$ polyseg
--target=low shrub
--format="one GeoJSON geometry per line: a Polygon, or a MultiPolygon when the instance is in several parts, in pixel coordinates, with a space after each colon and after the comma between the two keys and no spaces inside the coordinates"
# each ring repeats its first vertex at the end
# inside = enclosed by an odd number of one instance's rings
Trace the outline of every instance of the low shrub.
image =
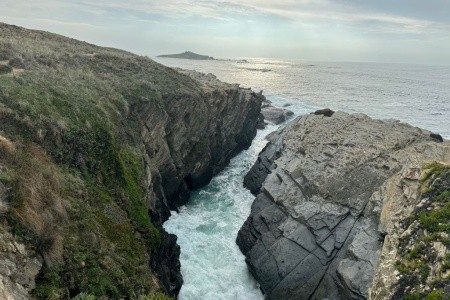
{"type": "Polygon", "coordinates": [[[13,70],[11,66],[7,65],[0,65],[0,75],[8,74],[12,72],[13,70]]]}

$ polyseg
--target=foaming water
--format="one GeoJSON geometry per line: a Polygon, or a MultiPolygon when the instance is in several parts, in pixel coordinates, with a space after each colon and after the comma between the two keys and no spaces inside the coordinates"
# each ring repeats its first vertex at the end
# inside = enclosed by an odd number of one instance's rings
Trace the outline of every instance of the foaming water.
{"type": "MultiPolygon", "coordinates": [[[[213,73],[221,80],[232,83],[236,82],[256,90],[262,89],[267,97],[277,106],[289,105],[289,109],[300,115],[308,113],[318,108],[329,107],[335,110],[366,113],[370,116],[383,119],[394,118],[439,133],[445,138],[450,138],[450,96],[449,67],[343,63],[308,63],[276,60],[256,59],[248,59],[248,63],[241,63],[230,61],[195,61],[175,59],[156,59],[167,66],[198,70],[205,73],[213,73]]],[[[237,233],[249,214],[254,197],[250,192],[243,187],[243,178],[255,161],[258,154],[266,144],[264,137],[278,127],[272,125],[259,132],[250,148],[236,156],[225,170],[213,178],[209,185],[192,193],[189,204],[181,208],[179,213],[174,213],[164,225],[167,231],[176,235],[181,249],[181,267],[184,283],[179,296],[180,300],[221,299],[225,300],[236,299],[264,299],[257,284],[248,271],[244,258],[235,243],[237,233]]]]}
{"type": "MultiPolygon", "coordinates": [[[[180,262],[184,282],[178,298],[184,300],[215,299],[231,300],[236,299],[255,300],[264,299],[257,284],[249,272],[245,263],[245,259],[235,242],[238,231],[250,213],[250,210],[254,197],[248,190],[243,187],[243,178],[256,160],[257,156],[266,144],[265,136],[279,127],[271,125],[259,131],[250,148],[242,152],[232,159],[228,167],[212,179],[211,183],[202,189],[192,192],[189,203],[181,208],[179,213],[172,212],[172,216],[164,224],[164,228],[170,233],[177,235],[181,249],[180,262]]],[[[305,106],[302,108],[298,107],[298,112],[302,114],[309,112],[312,107],[305,106]]],[[[274,103],[282,105],[277,99],[273,98],[274,103]]]]}
{"type": "Polygon", "coordinates": [[[252,194],[243,187],[243,178],[254,162],[258,154],[266,144],[264,137],[267,133],[275,129],[275,126],[270,126],[264,130],[259,131],[251,147],[233,158],[229,166],[222,172],[213,178],[209,185],[192,193],[189,204],[181,208],[179,213],[173,212],[171,217],[164,224],[164,228],[169,232],[177,235],[181,250],[180,261],[184,283],[179,295],[179,299],[191,300],[202,299],[255,299],[264,299],[256,283],[248,271],[245,263],[245,259],[235,242],[238,231],[249,214],[251,205],[254,198],[252,194]]]}

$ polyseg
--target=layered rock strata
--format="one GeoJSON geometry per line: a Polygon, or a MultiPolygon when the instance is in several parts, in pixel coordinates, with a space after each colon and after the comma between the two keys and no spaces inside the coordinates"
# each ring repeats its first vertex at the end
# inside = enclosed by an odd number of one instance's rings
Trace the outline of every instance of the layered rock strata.
{"type": "Polygon", "coordinates": [[[0,75],[0,231],[5,244],[0,243],[0,264],[9,266],[0,272],[0,298],[28,297],[30,291],[35,298],[73,298],[82,293],[101,298],[121,299],[136,298],[161,292],[176,296],[182,284],[176,236],[166,234],[161,225],[170,215],[170,210],[175,210],[189,199],[189,191],[207,184],[214,175],[224,168],[235,154],[249,146],[256,133],[263,96],[238,86],[220,82],[212,75],[174,70],[159,64],[148,58],[112,48],[104,48],[46,32],[36,31],[0,23],[0,62],[10,68],[0,75]],[[24,266],[14,262],[21,262],[28,267],[27,259],[35,264],[20,278],[24,266]],[[9,288],[11,282],[19,284],[20,296],[9,288]],[[13,244],[24,245],[25,250],[15,251],[13,244]]]}
{"type": "MultiPolygon", "coordinates": [[[[225,167],[233,156],[242,150],[249,147],[256,133],[256,125],[260,112],[260,107],[264,96],[238,86],[224,83],[210,76],[191,71],[182,71],[199,82],[202,88],[198,94],[175,97],[169,101],[167,106],[157,105],[153,102],[144,103],[135,108],[143,125],[142,139],[144,151],[145,170],[147,175],[148,197],[153,222],[160,225],[170,216],[170,210],[176,210],[188,200],[190,190],[199,188],[207,184],[211,178],[225,167]]],[[[158,272],[167,290],[174,294],[178,292],[182,283],[178,258],[179,250],[175,236],[168,234],[161,228],[163,239],[161,246],[154,254],[153,265],[158,272]]]]}
{"type": "MultiPolygon", "coordinates": [[[[392,120],[374,120],[365,115],[337,112],[333,114],[306,115],[298,118],[286,127],[270,135],[268,144],[245,179],[245,184],[256,196],[250,215],[238,234],[237,243],[244,254],[249,268],[268,299],[367,299],[380,259],[380,253],[390,253],[382,244],[390,239],[392,216],[413,203],[404,203],[404,193],[415,193],[408,187],[411,181],[418,180],[415,175],[427,161],[449,161],[450,145],[430,137],[431,132],[392,120]],[[397,196],[390,192],[391,183],[394,179],[400,192],[397,196]]],[[[387,276],[391,276],[392,269],[386,268],[387,276]]],[[[392,260],[388,265],[393,267],[392,260]]]]}

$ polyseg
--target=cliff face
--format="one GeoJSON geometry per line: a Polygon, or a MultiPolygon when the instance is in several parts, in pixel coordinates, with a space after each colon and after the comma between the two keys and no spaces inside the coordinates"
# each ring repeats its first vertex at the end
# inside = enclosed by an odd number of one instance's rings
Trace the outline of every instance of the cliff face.
{"type": "MultiPolygon", "coordinates": [[[[209,183],[212,177],[224,168],[232,157],[242,150],[249,147],[256,133],[256,125],[263,96],[255,94],[250,90],[240,88],[236,85],[225,84],[211,77],[194,72],[184,72],[200,81],[202,90],[199,94],[171,98],[166,107],[155,106],[148,103],[141,105],[137,108],[140,121],[144,124],[142,136],[148,198],[152,215],[152,220],[160,226],[170,215],[170,210],[175,210],[188,200],[190,190],[199,188],[209,183]]],[[[176,294],[181,287],[181,278],[178,259],[179,249],[175,242],[177,237],[164,234],[165,237],[161,248],[156,251],[157,256],[153,264],[161,277],[165,287],[172,294],[176,294]],[[176,250],[176,255],[166,255],[176,250]]]]}
{"type": "Polygon", "coordinates": [[[3,286],[12,282],[19,288],[22,299],[30,293],[37,298],[64,298],[83,293],[114,298],[135,298],[160,291],[176,296],[182,282],[178,261],[179,251],[175,237],[167,234],[160,226],[173,210],[187,201],[190,190],[204,185],[225,166],[233,155],[249,146],[256,133],[256,125],[263,97],[249,90],[220,82],[210,76],[190,72],[185,74],[158,64],[150,59],[119,50],[99,47],[53,34],[0,24],[0,65],[9,67],[0,77],[0,217],[2,234],[25,250],[0,252],[1,263],[9,261],[25,262],[23,255],[36,264],[25,280],[17,280],[13,272],[1,273],[3,286]]]}
{"type": "MultiPolygon", "coordinates": [[[[237,243],[244,254],[250,270],[269,299],[367,299],[372,286],[377,286],[378,292],[371,291],[372,298],[396,285],[394,281],[387,280],[395,269],[396,243],[391,241],[398,238],[399,220],[409,217],[416,200],[410,201],[404,195],[419,198],[417,189],[410,189],[411,185],[418,182],[426,163],[430,161],[449,161],[450,145],[430,137],[430,132],[394,121],[384,121],[374,120],[364,115],[354,115],[338,112],[329,117],[322,115],[310,115],[299,118],[283,129],[269,136],[270,141],[245,179],[245,185],[257,194],[249,217],[238,234],[237,243]],[[393,188],[398,190],[397,194],[391,193],[393,188]]],[[[378,299],[387,299],[381,295],[378,299]]]]}

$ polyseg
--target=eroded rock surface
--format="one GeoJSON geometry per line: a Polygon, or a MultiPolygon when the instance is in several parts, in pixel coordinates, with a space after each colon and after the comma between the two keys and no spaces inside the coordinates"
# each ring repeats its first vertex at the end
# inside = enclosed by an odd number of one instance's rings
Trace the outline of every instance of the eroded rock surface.
{"type": "Polygon", "coordinates": [[[269,299],[367,299],[379,261],[385,235],[389,233],[384,221],[380,221],[380,214],[386,207],[386,183],[404,169],[421,168],[423,161],[449,159],[449,142],[439,143],[430,136],[430,132],[395,121],[374,120],[362,114],[351,114],[336,112],[330,116],[318,115],[309,115],[298,118],[281,131],[271,135],[269,143],[259,156],[258,160],[246,177],[245,185],[257,194],[251,213],[238,234],[237,243],[244,254],[250,270],[269,299]]]}
{"type": "Polygon", "coordinates": [[[269,100],[265,99],[263,102],[261,112],[262,116],[263,114],[264,119],[276,125],[281,124],[294,115],[295,114],[291,111],[287,109],[273,106],[269,100]]]}
{"type": "MultiPolygon", "coordinates": [[[[34,252],[30,250],[10,233],[8,231],[6,225],[0,223],[0,299],[9,300],[22,300],[29,299],[29,293],[35,286],[35,278],[42,266],[42,258],[34,252]]],[[[7,210],[7,202],[6,198],[8,193],[7,188],[0,182],[0,222],[2,222],[7,210]]]]}
{"type": "MultiPolygon", "coordinates": [[[[44,258],[45,265],[37,279],[36,298],[72,298],[82,291],[112,298],[134,298],[161,290],[166,294],[176,297],[182,283],[176,238],[163,231],[162,224],[173,210],[186,203],[190,191],[208,183],[213,176],[225,167],[233,156],[250,145],[255,133],[264,96],[238,86],[219,82],[214,75],[172,69],[140,56],[120,50],[105,48],[46,32],[36,31],[0,23],[1,62],[11,79],[3,82],[0,100],[0,164],[5,164],[6,170],[0,169],[0,180],[14,195],[7,218],[24,226],[26,230],[15,230],[17,237],[44,258]],[[32,97],[22,97],[24,79],[32,97]],[[30,45],[24,50],[23,43],[30,45]],[[12,60],[14,69],[8,65],[12,60]],[[34,238],[29,238],[28,229],[34,238]]],[[[0,220],[9,206],[0,201],[0,220]]]]}
{"type": "Polygon", "coordinates": [[[20,300],[29,298],[29,293],[35,286],[35,278],[42,266],[42,259],[36,255],[36,253],[30,252],[24,245],[19,242],[10,234],[6,232],[4,228],[0,228],[0,299],[11,300],[20,300]]]}
{"type": "MultiPolygon", "coordinates": [[[[228,164],[231,158],[242,150],[249,147],[255,135],[262,102],[265,96],[257,94],[249,89],[240,88],[237,84],[229,84],[219,81],[212,74],[207,75],[193,71],[178,70],[199,82],[200,88],[197,93],[181,94],[165,101],[161,104],[154,101],[145,101],[133,108],[143,126],[142,135],[142,143],[147,180],[146,184],[153,223],[160,225],[170,216],[170,210],[175,210],[180,206],[185,204],[189,197],[189,191],[204,186],[220,171],[228,164]]],[[[152,264],[170,294],[176,295],[181,287],[182,282],[179,259],[179,247],[176,243],[176,237],[167,233],[161,228],[164,241],[152,255],[152,264]]]]}

